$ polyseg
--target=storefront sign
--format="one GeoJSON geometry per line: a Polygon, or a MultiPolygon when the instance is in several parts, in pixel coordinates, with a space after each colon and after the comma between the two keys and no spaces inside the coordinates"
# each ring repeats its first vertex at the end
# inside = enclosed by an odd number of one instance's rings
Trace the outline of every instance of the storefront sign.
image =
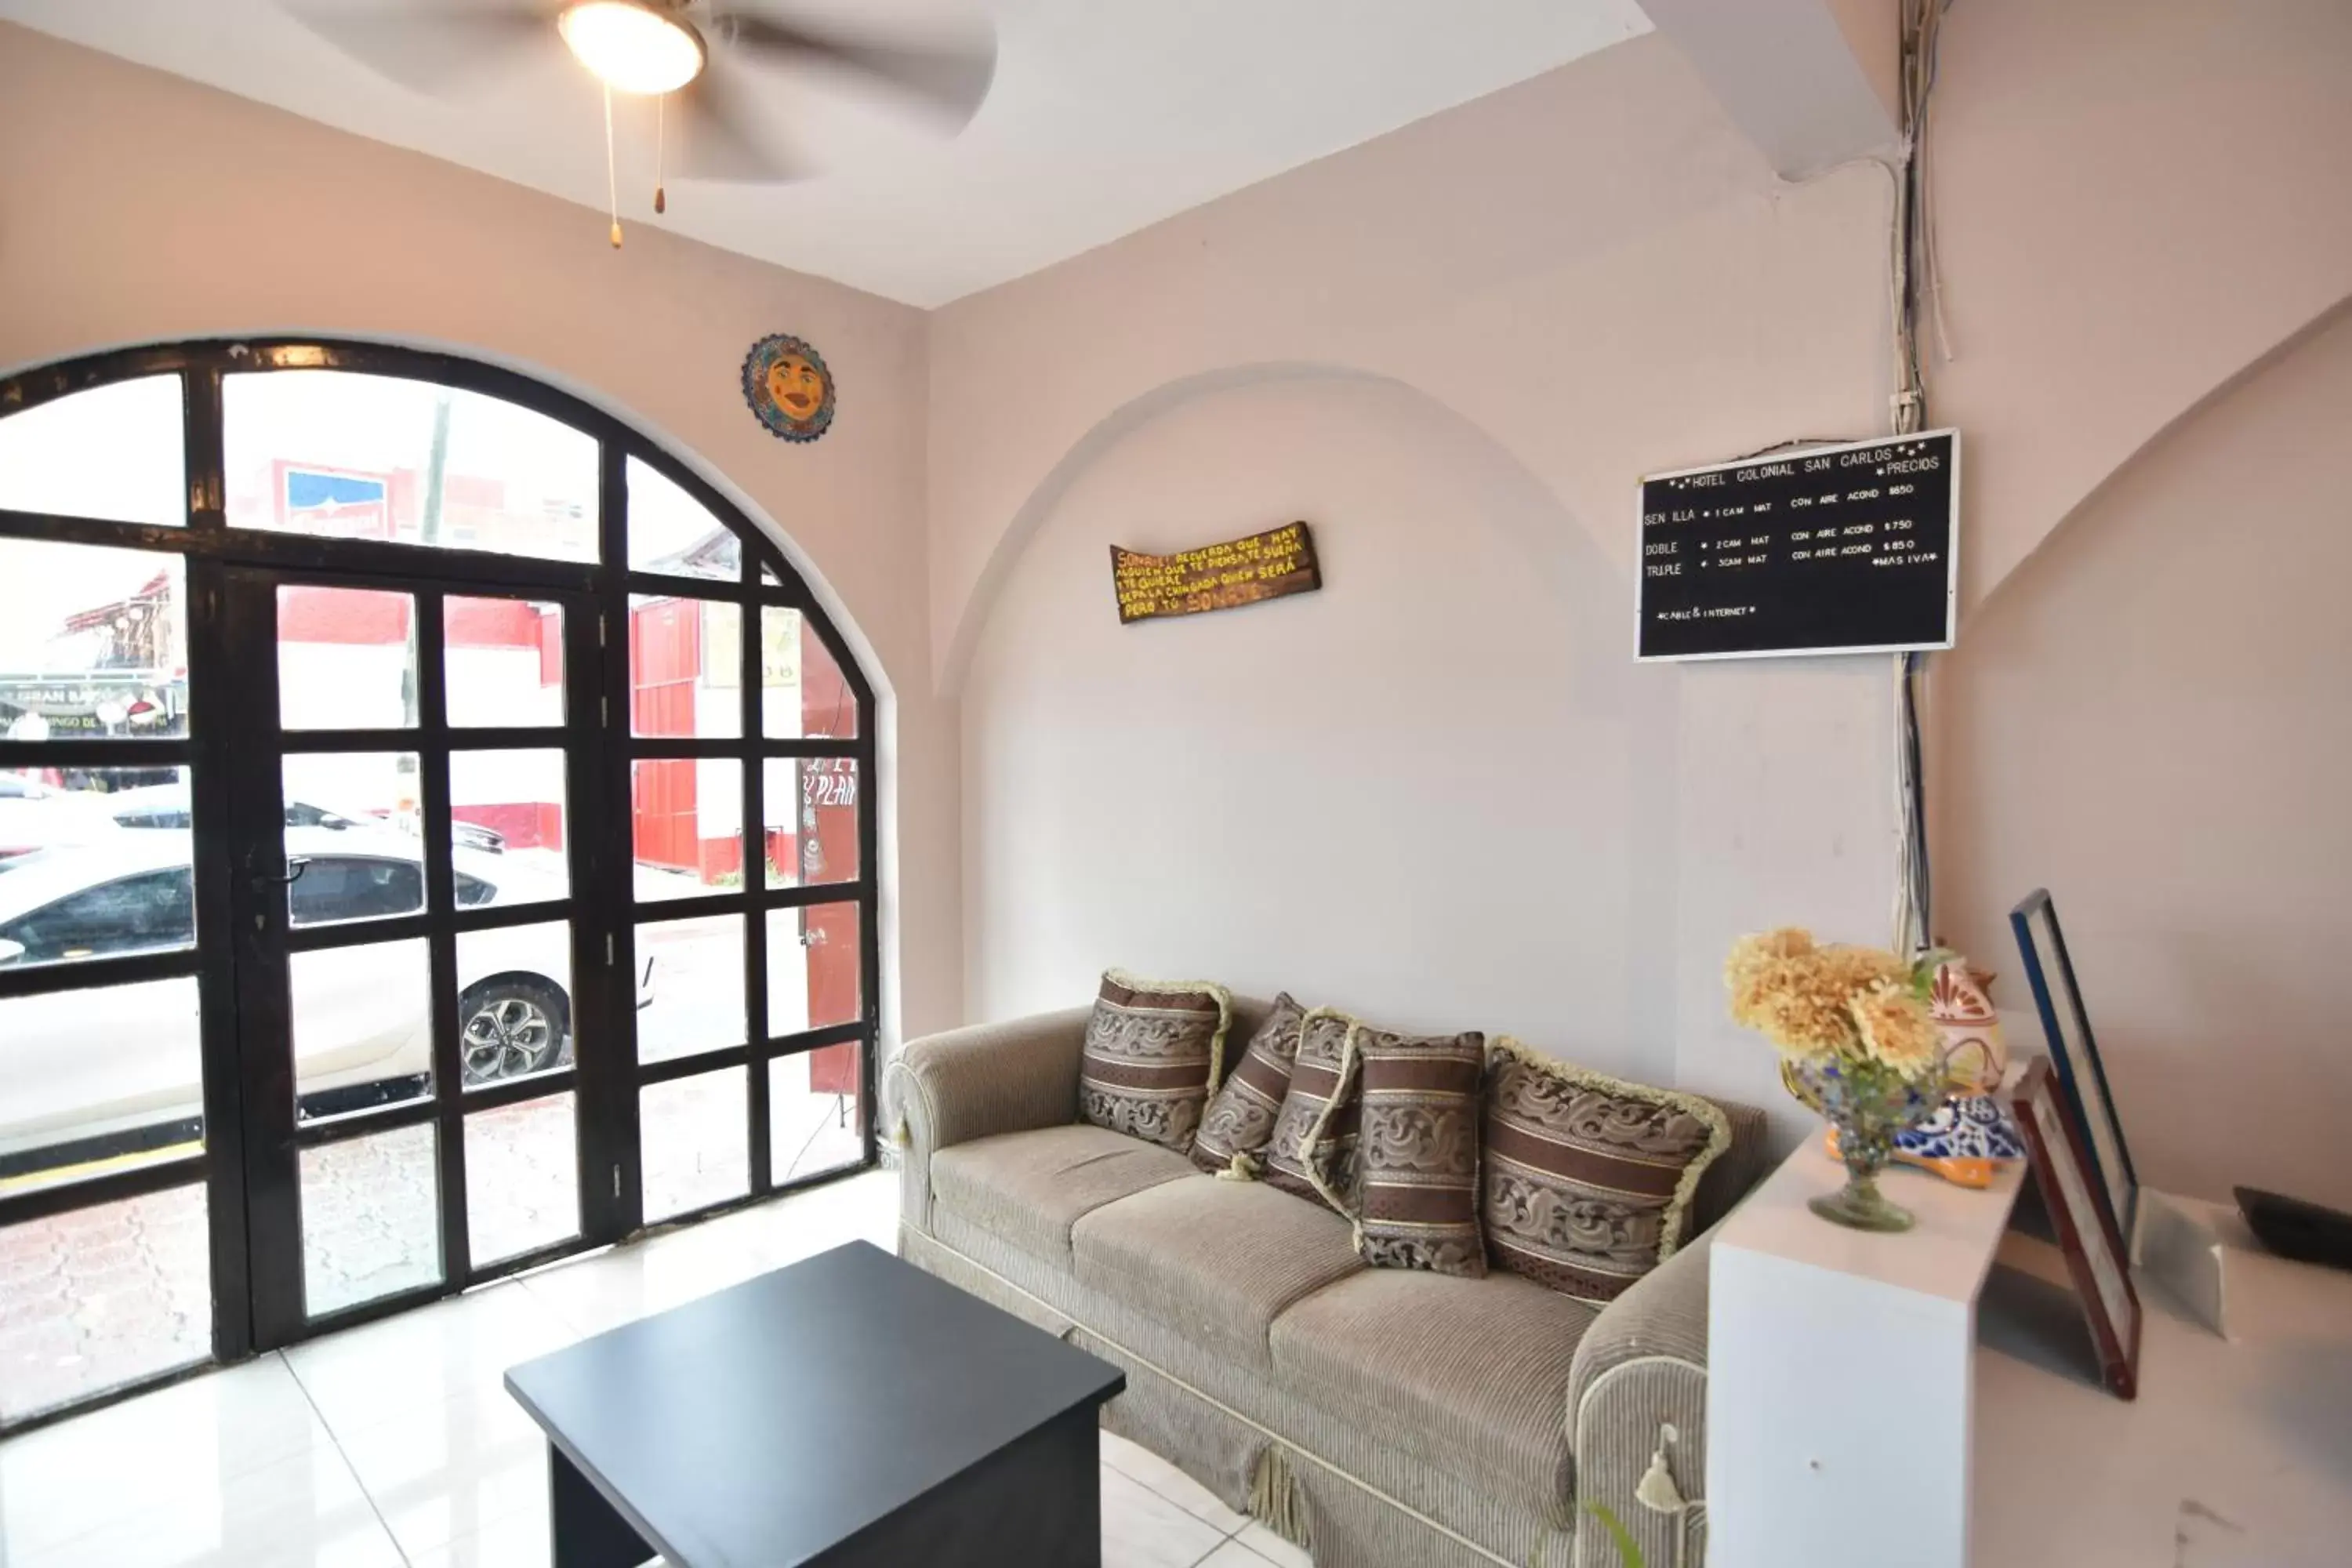
{"type": "Polygon", "coordinates": [[[1226,609],[1321,588],[1319,566],[1307,524],[1300,521],[1245,538],[1168,555],[1149,555],[1111,546],[1115,588],[1121,623],[1226,609]]]}

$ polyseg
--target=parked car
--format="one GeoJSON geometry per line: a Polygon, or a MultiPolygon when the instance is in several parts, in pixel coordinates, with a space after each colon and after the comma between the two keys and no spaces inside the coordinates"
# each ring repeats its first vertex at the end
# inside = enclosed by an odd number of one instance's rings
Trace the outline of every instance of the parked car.
{"type": "MultiPolygon", "coordinates": [[[[113,819],[121,827],[187,829],[193,826],[191,791],[185,782],[127,789],[104,798],[113,819]]],[[[335,830],[382,828],[390,826],[382,819],[360,813],[345,813],[308,802],[287,801],[284,820],[288,827],[314,826],[335,830]]],[[[489,854],[500,854],[505,847],[505,836],[482,825],[452,821],[452,841],[457,847],[489,854]]]]}
{"type": "Polygon", "coordinates": [[[64,791],[20,773],[0,773],[0,869],[15,864],[30,853],[51,846],[85,844],[113,837],[119,826],[106,807],[110,797],[95,792],[64,791]]]}
{"type": "MultiPolygon", "coordinates": [[[[163,980],[39,994],[8,1001],[0,1037],[0,1175],[22,1173],[34,1151],[79,1162],[156,1142],[155,1131],[191,1124],[202,1112],[199,1022],[182,981],[163,980]]],[[[27,854],[0,881],[0,967],[47,965],[187,948],[195,941],[190,834],[182,829],[120,832],[104,843],[27,854]]],[[[329,1114],[417,1092],[432,1066],[426,945],[419,940],[333,947],[292,954],[289,983],[298,1091],[304,1115],[329,1114]]],[[[466,932],[457,945],[461,1069],[467,1086],[513,1079],[571,1060],[570,925],[553,921],[466,932]]],[[[289,828],[289,915],[296,930],[417,913],[425,907],[425,869],[413,839],[387,828],[289,828]]],[[[563,896],[562,884],[513,862],[454,849],[455,899],[461,907],[538,902],[563,896]]],[[[639,976],[637,1006],[651,1002],[651,964],[639,976]]]]}

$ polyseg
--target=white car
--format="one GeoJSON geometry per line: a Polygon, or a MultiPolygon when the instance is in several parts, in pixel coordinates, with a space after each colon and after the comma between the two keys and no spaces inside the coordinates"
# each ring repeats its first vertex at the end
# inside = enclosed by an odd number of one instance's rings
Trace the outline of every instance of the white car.
{"type": "MultiPolygon", "coordinates": [[[[192,826],[192,795],[185,781],[119,791],[102,798],[113,822],[125,828],[187,828],[192,826]]],[[[285,805],[284,821],[289,827],[315,826],[339,830],[387,827],[386,822],[362,813],[340,811],[304,801],[289,800],[285,805]]],[[[452,843],[458,847],[497,854],[504,851],[505,836],[479,824],[452,821],[452,843]]]]}
{"type": "MultiPolygon", "coordinates": [[[[83,1161],[156,1142],[201,1116],[201,1053],[192,981],[178,979],[40,994],[7,1002],[0,1038],[0,1179],[38,1165],[83,1161]]],[[[21,857],[0,880],[0,966],[46,965],[186,948],[194,942],[190,834],[179,829],[120,833],[106,842],[21,857]]],[[[289,962],[295,1064],[300,1110],[309,1119],[415,1096],[432,1068],[426,943],[418,939],[296,952],[289,962]]],[[[523,1076],[568,1061],[572,1046],[568,922],[553,921],[462,933],[457,946],[463,1079],[468,1087],[523,1076]]],[[[386,829],[288,829],[289,915],[295,928],[415,914],[424,908],[424,868],[413,839],[386,829]]],[[[513,860],[453,850],[456,900],[462,907],[543,901],[563,896],[563,885],[513,860]]],[[[650,965],[639,979],[637,1006],[650,1001],[650,965]]]]}
{"type": "Polygon", "coordinates": [[[0,869],[6,868],[32,852],[53,846],[87,844],[111,838],[120,829],[106,805],[110,797],[95,792],[60,790],[19,773],[0,772],[0,869]]]}

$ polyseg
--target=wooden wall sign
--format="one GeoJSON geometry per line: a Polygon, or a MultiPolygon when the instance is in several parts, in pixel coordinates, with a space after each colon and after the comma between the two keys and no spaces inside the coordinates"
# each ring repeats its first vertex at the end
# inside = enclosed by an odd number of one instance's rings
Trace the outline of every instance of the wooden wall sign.
{"type": "Polygon", "coordinates": [[[1299,521],[1254,536],[1168,555],[1150,555],[1111,546],[1115,590],[1121,623],[1222,610],[1321,588],[1319,566],[1307,524],[1299,521]]]}

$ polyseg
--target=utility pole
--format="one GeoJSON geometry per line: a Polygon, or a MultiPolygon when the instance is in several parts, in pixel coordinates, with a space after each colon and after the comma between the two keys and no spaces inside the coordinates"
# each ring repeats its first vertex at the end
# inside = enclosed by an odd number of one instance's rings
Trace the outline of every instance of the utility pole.
{"type": "Polygon", "coordinates": [[[438,544],[443,511],[443,498],[453,396],[447,388],[436,389],[429,447],[424,480],[419,542],[429,546],[438,544]]]}

